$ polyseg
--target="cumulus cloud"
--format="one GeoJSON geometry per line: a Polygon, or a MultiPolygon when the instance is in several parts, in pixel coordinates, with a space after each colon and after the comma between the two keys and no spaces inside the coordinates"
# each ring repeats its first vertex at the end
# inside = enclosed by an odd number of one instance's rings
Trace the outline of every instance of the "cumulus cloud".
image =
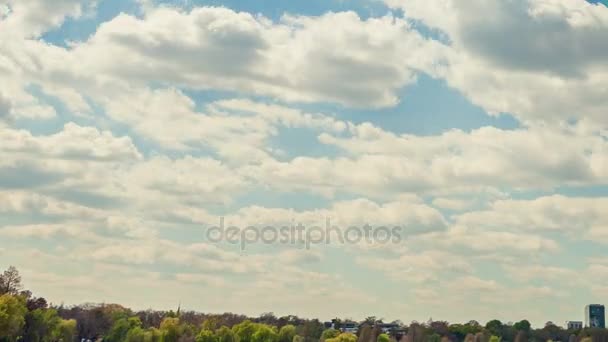
{"type": "Polygon", "coordinates": [[[605,230],[608,225],[608,218],[603,209],[608,204],[605,198],[568,197],[561,195],[552,195],[529,200],[517,200],[509,199],[496,201],[487,210],[473,211],[459,215],[456,219],[456,225],[486,229],[500,229],[504,231],[521,232],[557,232],[576,239],[581,237],[598,241],[606,242],[605,230]]]}
{"type": "Polygon", "coordinates": [[[606,89],[602,86],[608,78],[608,70],[603,62],[608,56],[608,46],[604,38],[608,32],[608,7],[599,3],[593,4],[584,0],[552,1],[536,0],[523,0],[500,2],[447,0],[430,2],[423,1],[385,0],[390,7],[403,9],[407,17],[418,20],[446,35],[451,49],[449,65],[444,76],[450,85],[460,90],[474,102],[482,106],[491,113],[505,112],[514,114],[525,122],[532,121],[576,120],[587,119],[606,125],[603,109],[606,105],[606,89]]]}
{"type": "Polygon", "coordinates": [[[68,17],[76,18],[81,16],[86,9],[90,7],[94,7],[97,1],[67,0],[58,0],[51,3],[43,0],[5,0],[0,5],[5,8],[4,18],[0,17],[0,30],[14,37],[25,37],[23,38],[37,37],[51,29],[59,26],[68,17]]]}
{"type": "Polygon", "coordinates": [[[289,101],[310,102],[337,102],[347,106],[366,107],[382,107],[398,103],[396,92],[402,87],[415,81],[417,72],[421,69],[433,74],[442,57],[442,45],[424,38],[401,19],[389,16],[363,20],[353,12],[329,13],[319,17],[284,17],[277,22],[224,8],[202,7],[186,12],[164,7],[147,12],[142,19],[123,14],[100,26],[90,40],[64,52],[67,58],[82,62],[63,72],[71,75],[77,72],[87,77],[118,81],[128,79],[130,83],[154,83],[178,85],[194,89],[220,89],[272,96],[289,101]]]}

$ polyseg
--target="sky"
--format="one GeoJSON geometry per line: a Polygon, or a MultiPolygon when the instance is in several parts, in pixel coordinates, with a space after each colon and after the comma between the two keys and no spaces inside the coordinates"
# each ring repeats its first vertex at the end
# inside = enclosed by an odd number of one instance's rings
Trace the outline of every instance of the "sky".
{"type": "Polygon", "coordinates": [[[309,0],[305,1],[167,0],[0,0],[0,269],[13,265],[21,271],[26,288],[56,304],[117,303],[136,309],[182,309],[215,312],[295,314],[319,319],[381,317],[387,320],[516,321],[526,318],[538,327],[549,321],[582,320],[585,304],[608,303],[608,44],[608,7],[601,1],[567,0],[309,0]],[[290,227],[305,226],[306,241],[252,240],[265,227],[290,227]],[[400,228],[390,239],[337,239],[347,231],[360,233],[366,225],[376,232],[400,228]],[[237,229],[236,242],[210,234],[222,222],[237,229]],[[330,242],[317,240],[328,220],[338,229],[330,242]]]}

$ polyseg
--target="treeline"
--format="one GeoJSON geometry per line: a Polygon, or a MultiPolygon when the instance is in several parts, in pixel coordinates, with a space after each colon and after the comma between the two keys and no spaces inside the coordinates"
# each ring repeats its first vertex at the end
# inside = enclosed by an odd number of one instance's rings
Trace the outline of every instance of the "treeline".
{"type": "Polygon", "coordinates": [[[0,342],[79,342],[83,340],[117,342],[464,342],[536,341],[589,342],[608,342],[608,332],[604,329],[584,329],[577,331],[569,331],[550,323],[540,329],[533,329],[528,321],[524,320],[514,324],[505,324],[497,320],[493,320],[484,325],[474,321],[463,324],[451,324],[442,321],[416,322],[406,325],[397,321],[387,325],[379,319],[370,316],[362,322],[335,319],[331,328],[316,319],[305,319],[294,316],[277,317],[271,313],[252,318],[231,313],[219,314],[205,314],[180,310],[164,312],[151,310],[136,312],[115,304],[104,305],[88,304],[71,307],[49,305],[44,298],[36,297],[30,292],[22,289],[20,274],[13,266],[0,275],[0,342]],[[356,327],[356,333],[341,332],[345,326],[356,327]]]}

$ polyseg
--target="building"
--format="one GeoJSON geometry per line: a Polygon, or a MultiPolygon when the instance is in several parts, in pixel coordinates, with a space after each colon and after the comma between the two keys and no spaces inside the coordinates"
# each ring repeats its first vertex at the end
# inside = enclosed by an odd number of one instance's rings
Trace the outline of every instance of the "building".
{"type": "Polygon", "coordinates": [[[604,305],[594,304],[585,306],[585,326],[593,328],[605,328],[605,309],[604,305]]]}
{"type": "Polygon", "coordinates": [[[568,330],[579,330],[583,328],[583,322],[581,321],[569,321],[565,323],[568,330]]]}
{"type": "Polygon", "coordinates": [[[326,329],[330,329],[329,328],[341,331],[341,332],[348,333],[356,334],[358,331],[358,325],[356,322],[350,321],[344,321],[344,322],[338,319],[332,319],[332,321],[330,322],[325,322],[324,325],[326,329]]]}

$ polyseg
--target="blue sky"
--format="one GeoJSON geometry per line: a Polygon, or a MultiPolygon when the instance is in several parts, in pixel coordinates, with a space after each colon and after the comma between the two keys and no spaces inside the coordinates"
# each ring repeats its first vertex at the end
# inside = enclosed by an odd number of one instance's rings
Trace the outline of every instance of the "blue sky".
{"type": "Polygon", "coordinates": [[[608,157],[606,107],[608,8],[600,2],[520,0],[507,2],[394,0],[314,1],[96,1],[63,0],[54,7],[41,0],[27,2],[0,1],[0,71],[6,81],[0,85],[0,179],[0,267],[15,265],[22,271],[26,285],[55,303],[116,302],[135,308],[171,309],[180,301],[189,309],[210,312],[230,311],[254,315],[267,311],[327,319],[337,316],[359,319],[372,315],[401,321],[440,319],[454,322],[529,319],[536,325],[582,319],[583,306],[607,297],[608,261],[603,252],[608,241],[608,157]],[[220,219],[239,228],[303,224],[309,233],[329,220],[344,232],[350,227],[402,227],[399,242],[315,243],[249,243],[243,248],[225,241],[212,242],[207,233],[220,219]]]}

